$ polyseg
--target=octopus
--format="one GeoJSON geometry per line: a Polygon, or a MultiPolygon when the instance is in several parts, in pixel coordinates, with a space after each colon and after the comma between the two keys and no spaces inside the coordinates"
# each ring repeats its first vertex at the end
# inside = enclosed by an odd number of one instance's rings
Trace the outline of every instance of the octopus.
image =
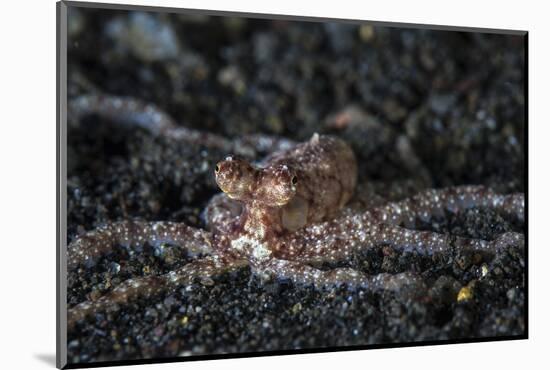
{"type": "Polygon", "coordinates": [[[98,298],[85,300],[68,308],[68,323],[69,327],[113,306],[121,305],[197,282],[210,286],[218,275],[248,267],[262,281],[283,280],[321,290],[344,286],[348,289],[362,289],[374,292],[394,291],[422,282],[421,276],[414,272],[367,274],[345,265],[357,252],[380,246],[387,246],[398,253],[412,252],[429,257],[458,250],[469,250],[490,259],[511,247],[524,248],[524,233],[506,232],[491,240],[474,239],[416,229],[416,224],[472,209],[489,209],[521,225],[525,224],[523,193],[500,194],[484,186],[467,185],[425,190],[401,200],[384,202],[363,209],[354,206],[354,195],[357,191],[358,166],[354,153],[347,143],[335,136],[315,134],[306,142],[296,143],[286,139],[257,135],[231,141],[220,136],[194,131],[178,125],[156,106],[131,98],[90,95],[71,100],[69,108],[69,124],[77,124],[84,115],[95,114],[132,127],[141,127],[156,135],[166,135],[183,140],[199,141],[205,145],[246,154],[272,151],[262,161],[252,162],[232,153],[218,162],[213,170],[216,182],[222,192],[212,198],[204,211],[205,228],[195,228],[179,222],[130,220],[110,222],[79,236],[68,245],[67,265],[69,270],[92,268],[101,257],[120,247],[135,251],[147,244],[157,246],[168,244],[184,249],[192,260],[167,274],[129,278],[98,298]]]}

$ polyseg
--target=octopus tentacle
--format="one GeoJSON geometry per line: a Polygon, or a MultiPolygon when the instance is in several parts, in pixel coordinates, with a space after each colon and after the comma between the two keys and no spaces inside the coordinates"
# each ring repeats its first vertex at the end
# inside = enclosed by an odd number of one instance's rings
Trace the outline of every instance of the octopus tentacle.
{"type": "Polygon", "coordinates": [[[173,118],[159,107],[151,103],[146,103],[136,98],[116,96],[102,94],[98,95],[90,94],[73,99],[68,102],[68,121],[74,125],[84,117],[90,115],[96,115],[125,126],[142,128],[154,135],[168,137],[180,141],[200,144],[210,148],[216,148],[222,151],[235,153],[246,156],[254,157],[259,153],[266,153],[288,149],[297,144],[293,140],[273,136],[256,134],[243,136],[234,140],[230,140],[216,134],[194,130],[177,124],[173,118]]]}
{"type": "Polygon", "coordinates": [[[192,283],[197,279],[206,285],[213,284],[212,279],[224,273],[236,270],[247,265],[247,260],[234,260],[215,255],[191,262],[172,272],[158,276],[151,276],[129,279],[118,285],[112,290],[95,301],[88,301],[82,302],[73,307],[68,309],[68,326],[72,327],[79,321],[97,312],[103,312],[116,305],[126,304],[138,298],[148,298],[168,290],[183,285],[188,285],[192,283]]]}
{"type": "Polygon", "coordinates": [[[373,292],[380,291],[397,291],[406,286],[411,286],[424,287],[424,282],[420,277],[413,273],[407,272],[395,274],[383,273],[375,275],[367,275],[351,268],[337,268],[329,270],[322,270],[299,262],[276,259],[272,259],[268,263],[264,264],[260,270],[255,272],[261,275],[273,276],[279,279],[287,279],[298,285],[304,285],[313,286],[318,289],[336,287],[345,285],[349,288],[358,288],[360,287],[373,292]]]}
{"type": "Polygon", "coordinates": [[[181,246],[191,254],[210,254],[212,250],[211,234],[206,231],[188,226],[182,223],[168,222],[123,221],[106,224],[79,237],[68,245],[68,268],[73,269],[80,264],[94,264],[97,258],[110,252],[115,245],[121,245],[125,247],[132,248],[148,243],[154,245],[169,243],[181,246]]]}
{"type": "Polygon", "coordinates": [[[171,117],[154,104],[144,102],[140,100],[129,97],[124,97],[98,94],[100,95],[91,94],[89,95],[83,95],[68,101],[68,116],[69,122],[75,125],[84,117],[90,115],[97,115],[105,119],[130,126],[137,126],[159,135],[178,126],[171,117]]]}
{"type": "Polygon", "coordinates": [[[460,186],[434,190],[429,190],[398,202],[393,202],[363,213],[353,213],[349,210],[342,212],[339,217],[330,221],[308,226],[298,232],[283,237],[275,249],[274,254],[277,258],[298,260],[310,263],[348,261],[354,251],[360,248],[366,248],[381,244],[388,244],[403,251],[413,249],[420,253],[429,255],[447,250],[453,245],[471,249],[491,251],[495,253],[499,246],[516,242],[522,234],[506,234],[492,242],[448,236],[435,233],[401,228],[399,225],[414,226],[417,219],[428,220],[436,216],[444,216],[445,211],[456,213],[473,208],[491,208],[506,216],[517,219],[520,223],[524,223],[524,195],[519,193],[507,195],[498,194],[482,186],[460,186]]]}
{"type": "Polygon", "coordinates": [[[211,198],[202,215],[208,230],[225,233],[231,232],[231,226],[242,212],[242,204],[229,198],[225,193],[219,193],[211,198]]]}
{"type": "Polygon", "coordinates": [[[397,202],[393,202],[381,207],[376,208],[370,212],[374,220],[378,222],[395,224],[396,225],[403,224],[407,226],[415,224],[416,219],[427,221],[436,216],[443,216],[446,211],[457,213],[474,208],[486,208],[493,209],[506,217],[511,217],[522,223],[524,222],[524,194],[518,193],[506,195],[495,193],[489,188],[482,186],[457,186],[440,189],[433,189],[422,192],[410,198],[397,202]]]}
{"type": "Polygon", "coordinates": [[[352,214],[344,212],[341,216],[333,220],[307,226],[297,232],[290,233],[281,237],[274,249],[273,254],[277,259],[292,260],[314,264],[325,262],[332,263],[342,262],[350,260],[352,254],[357,247],[359,243],[367,242],[368,234],[364,230],[368,225],[363,222],[362,214],[352,214]]]}
{"type": "Polygon", "coordinates": [[[456,249],[468,250],[494,254],[508,246],[517,244],[523,246],[524,240],[523,234],[512,232],[505,233],[490,241],[460,237],[428,231],[413,230],[390,224],[376,223],[370,219],[369,212],[361,214],[349,214],[332,221],[307,227],[299,232],[283,238],[274,254],[277,258],[293,260],[309,264],[348,262],[356,251],[383,245],[389,245],[393,249],[401,253],[410,251],[429,256],[439,253],[451,252],[456,249]]]}
{"type": "Polygon", "coordinates": [[[414,252],[424,255],[430,256],[438,253],[451,252],[457,249],[465,251],[479,252],[488,253],[493,255],[511,246],[517,245],[523,247],[524,243],[524,234],[513,232],[508,232],[498,235],[494,240],[487,240],[467,238],[427,231],[422,231],[412,230],[393,225],[385,224],[378,224],[372,228],[367,245],[389,245],[395,250],[401,252],[414,252]]]}

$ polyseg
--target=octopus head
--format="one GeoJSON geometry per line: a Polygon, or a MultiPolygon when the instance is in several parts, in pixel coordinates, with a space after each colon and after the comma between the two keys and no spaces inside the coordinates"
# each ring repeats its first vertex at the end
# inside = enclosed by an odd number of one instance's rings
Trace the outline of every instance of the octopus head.
{"type": "Polygon", "coordinates": [[[228,156],[222,161],[218,162],[215,168],[215,176],[216,182],[222,191],[227,194],[230,198],[238,200],[248,200],[251,196],[256,183],[257,174],[258,170],[245,160],[232,156],[228,156]]]}
{"type": "Polygon", "coordinates": [[[296,173],[293,169],[286,165],[276,165],[262,169],[258,185],[254,195],[255,200],[268,206],[279,207],[286,205],[293,199],[296,194],[298,183],[298,178],[296,173]]]}

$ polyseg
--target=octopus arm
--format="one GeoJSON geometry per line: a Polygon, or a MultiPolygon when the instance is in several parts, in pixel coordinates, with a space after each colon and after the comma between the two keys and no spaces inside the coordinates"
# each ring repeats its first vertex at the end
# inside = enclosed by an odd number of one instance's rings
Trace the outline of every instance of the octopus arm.
{"type": "Polygon", "coordinates": [[[70,124],[74,125],[78,125],[80,120],[85,117],[91,115],[95,115],[121,125],[129,127],[140,127],[153,133],[157,134],[161,134],[177,127],[177,125],[171,117],[157,106],[131,97],[116,96],[100,94],[90,94],[69,100],[68,105],[68,119],[70,124]]]}
{"type": "Polygon", "coordinates": [[[318,289],[336,287],[344,285],[350,289],[357,288],[362,288],[372,292],[383,291],[397,291],[405,287],[413,287],[419,291],[425,289],[425,285],[422,279],[414,273],[405,272],[396,274],[382,273],[374,275],[367,275],[351,268],[337,268],[329,270],[321,270],[305,264],[294,261],[274,259],[262,266],[261,274],[271,276],[278,279],[289,280],[298,285],[313,286],[318,289]]]}
{"type": "Polygon", "coordinates": [[[211,254],[212,235],[206,231],[190,227],[182,223],[168,222],[123,221],[106,224],[79,237],[68,245],[68,268],[72,269],[82,264],[94,264],[98,258],[112,251],[117,244],[127,248],[133,248],[147,244],[156,245],[168,243],[180,246],[193,255],[200,254],[211,254]]]}
{"type": "Polygon", "coordinates": [[[505,233],[490,241],[478,239],[473,239],[426,231],[413,230],[391,224],[377,223],[372,221],[369,213],[344,215],[333,221],[308,227],[282,240],[284,248],[280,247],[275,253],[277,258],[297,261],[301,263],[317,265],[324,263],[330,263],[349,262],[356,251],[386,245],[400,253],[413,252],[423,255],[429,256],[439,253],[451,253],[458,249],[494,255],[511,246],[524,246],[524,238],[523,234],[512,232],[505,233]]]}
{"type": "Polygon", "coordinates": [[[519,246],[523,248],[524,244],[524,234],[513,232],[507,232],[499,235],[494,239],[489,241],[487,240],[467,238],[427,231],[412,230],[397,226],[388,224],[379,224],[371,228],[369,240],[365,245],[369,246],[378,245],[388,245],[398,252],[415,252],[421,255],[430,256],[439,253],[451,253],[457,250],[461,250],[475,252],[479,252],[494,255],[512,246],[519,246]]]}
{"type": "Polygon", "coordinates": [[[247,265],[247,261],[243,260],[223,260],[218,256],[210,256],[202,259],[193,261],[172,272],[158,276],[149,276],[129,279],[118,285],[112,290],[95,301],[88,301],[82,302],[73,307],[68,309],[68,326],[72,327],[78,322],[98,312],[104,312],[121,305],[134,301],[139,298],[149,298],[178,287],[191,284],[197,280],[203,284],[208,285],[213,284],[213,280],[216,276],[239,269],[247,265]]]}
{"type": "MultiPolygon", "coordinates": [[[[330,251],[316,249],[313,254],[308,250],[292,260],[274,258],[257,269],[260,274],[282,279],[287,279],[298,285],[311,285],[318,289],[344,285],[350,288],[363,288],[370,291],[396,291],[406,287],[419,291],[425,288],[423,280],[414,273],[408,273],[367,275],[351,268],[337,268],[329,270],[322,270],[309,265],[316,262],[341,260],[346,253],[338,254],[339,258],[329,257],[336,255],[331,252],[341,248],[350,251],[357,240],[336,239],[332,243],[330,251]]],[[[379,237],[373,236],[364,245],[371,246],[378,243],[385,243],[399,251],[414,250],[423,254],[430,254],[442,251],[452,252],[456,249],[475,251],[492,255],[498,254],[512,247],[524,248],[524,235],[512,232],[502,234],[492,241],[488,241],[448,236],[430,232],[415,231],[388,225],[383,225],[378,229],[381,233],[379,237]]]]}
{"type": "Polygon", "coordinates": [[[340,218],[336,221],[305,229],[301,236],[294,236],[289,244],[289,251],[296,250],[300,252],[293,255],[287,253],[278,255],[279,257],[298,261],[308,264],[336,263],[349,262],[357,251],[373,248],[379,246],[386,245],[400,253],[414,251],[422,255],[430,255],[452,251],[454,245],[459,244],[475,249],[485,248],[488,242],[474,239],[459,238],[433,232],[412,230],[389,224],[372,224],[365,215],[358,214],[340,218]]]}
{"type": "Polygon", "coordinates": [[[235,200],[231,199],[224,193],[220,193],[213,196],[206,207],[202,215],[208,230],[226,233],[230,233],[232,223],[238,218],[242,211],[242,204],[235,200]]]}
{"type": "Polygon", "coordinates": [[[292,148],[296,143],[291,140],[275,136],[255,134],[247,135],[231,140],[212,133],[191,129],[180,125],[168,114],[155,104],[147,103],[132,97],[125,97],[102,94],[89,94],[70,100],[68,104],[68,118],[70,124],[77,125],[82,118],[91,115],[99,116],[123,127],[134,128],[141,128],[156,136],[161,136],[171,138],[177,141],[201,145],[207,147],[246,156],[255,157],[260,154],[292,148]]]}
{"type": "Polygon", "coordinates": [[[370,212],[373,219],[378,222],[409,226],[413,226],[417,219],[428,221],[435,217],[444,216],[445,212],[458,213],[474,208],[484,208],[493,209],[504,216],[513,218],[520,223],[524,223],[524,194],[518,193],[505,195],[496,193],[489,188],[482,186],[459,186],[448,188],[429,190],[420,193],[414,196],[398,202],[392,202],[383,207],[376,208],[370,212]]]}

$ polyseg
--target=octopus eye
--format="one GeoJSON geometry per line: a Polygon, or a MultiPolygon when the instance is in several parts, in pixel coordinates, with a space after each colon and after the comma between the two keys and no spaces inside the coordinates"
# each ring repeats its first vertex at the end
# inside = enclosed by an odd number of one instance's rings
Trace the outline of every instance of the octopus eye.
{"type": "Polygon", "coordinates": [[[220,169],[218,164],[217,166],[216,164],[215,169],[215,173],[218,173],[220,169]]]}
{"type": "Polygon", "coordinates": [[[294,185],[296,185],[298,181],[297,177],[295,176],[293,176],[291,180],[291,183],[294,185]]]}

